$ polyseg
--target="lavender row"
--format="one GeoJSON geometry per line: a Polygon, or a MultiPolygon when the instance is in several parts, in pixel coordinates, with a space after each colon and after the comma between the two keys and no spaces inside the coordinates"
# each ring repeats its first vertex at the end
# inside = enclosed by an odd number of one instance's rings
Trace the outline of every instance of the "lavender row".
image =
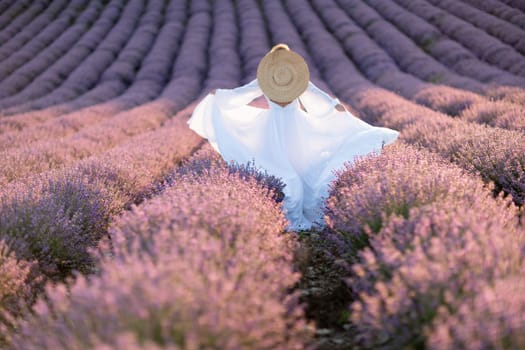
{"type": "Polygon", "coordinates": [[[234,5],[231,0],[219,2],[215,2],[213,6],[213,30],[209,47],[209,62],[210,66],[205,84],[204,92],[217,88],[233,88],[239,85],[241,78],[241,61],[237,49],[237,42],[240,35],[237,25],[234,5]]]}
{"type": "Polygon", "coordinates": [[[469,49],[481,59],[491,64],[504,69],[521,77],[525,77],[525,63],[522,56],[512,47],[501,42],[483,31],[443,10],[439,9],[423,0],[394,0],[399,4],[436,26],[441,31],[461,44],[469,49]]]}
{"type": "Polygon", "coordinates": [[[502,2],[514,8],[518,9],[523,12],[525,12],[525,4],[518,0],[502,0],[502,2]]]}
{"type": "Polygon", "coordinates": [[[459,76],[449,68],[430,56],[408,38],[395,27],[383,18],[372,8],[361,1],[353,0],[337,0],[340,5],[354,21],[364,28],[369,35],[396,61],[397,65],[403,70],[428,82],[435,83],[441,83],[476,92],[480,92],[484,90],[484,85],[477,81],[467,77],[459,76]]]}
{"type": "Polygon", "coordinates": [[[503,20],[521,28],[521,29],[525,29],[525,14],[520,11],[505,4],[496,0],[461,0],[485,12],[493,15],[502,19],[503,20]]]}
{"type": "MultiPolygon", "coordinates": [[[[445,86],[439,86],[424,82],[409,74],[402,72],[384,50],[380,47],[338,7],[335,1],[313,1],[313,6],[327,25],[338,39],[350,57],[367,77],[376,83],[384,87],[418,103],[451,115],[457,115],[466,108],[477,102],[489,101],[474,93],[445,86]]],[[[352,8],[359,12],[360,8],[353,4],[352,8]]]]}
{"type": "MultiPolygon", "coordinates": [[[[46,57],[39,62],[31,61],[29,66],[24,66],[2,82],[0,86],[4,87],[10,96],[2,99],[0,102],[0,108],[5,109],[12,106],[25,103],[54,91],[57,87],[62,85],[65,79],[94,51],[112,28],[114,23],[121,15],[122,5],[120,0],[114,0],[108,4],[100,15],[89,28],[83,28],[85,25],[79,25],[80,30],[85,31],[77,38],[71,37],[75,40],[72,45],[66,51],[62,51],[59,56],[50,56],[46,57]],[[46,59],[53,59],[53,61],[46,61],[46,59]],[[38,68],[41,64],[42,71],[38,68]],[[28,75],[29,72],[34,75],[28,75]]],[[[74,24],[71,28],[75,28],[74,24]]],[[[3,115],[10,114],[8,112],[3,115]]]]}
{"type": "Polygon", "coordinates": [[[147,27],[143,28],[135,33],[124,48],[120,52],[117,58],[103,74],[105,81],[75,100],[42,110],[6,118],[0,120],[0,133],[7,133],[0,143],[6,148],[10,142],[13,146],[17,144],[15,140],[23,140],[16,131],[47,121],[32,131],[28,130],[25,134],[29,139],[52,138],[72,132],[80,128],[109,118],[113,115],[146,102],[158,96],[165,84],[165,80],[172,68],[175,57],[180,48],[180,42],[183,35],[187,12],[187,2],[171,2],[166,11],[166,17],[158,35],[149,51],[145,57],[139,56],[133,48],[144,44],[144,37],[149,38],[150,34],[146,31],[147,27]],[[133,77],[132,85],[128,87],[124,77],[133,77]],[[136,79],[137,73],[142,79],[136,79]],[[34,132],[35,138],[29,137],[34,132]],[[140,65],[138,72],[134,70],[140,65]],[[57,118],[59,114],[67,114],[57,118]]]}
{"type": "Polygon", "coordinates": [[[26,7],[30,6],[31,1],[29,0],[23,0],[21,1],[17,1],[10,4],[10,5],[4,12],[0,13],[0,30],[4,30],[12,21],[14,19],[18,16],[20,12],[24,10],[26,7]]]}
{"type": "Polygon", "coordinates": [[[5,11],[13,4],[14,0],[2,0],[4,1],[0,1],[0,13],[3,13],[5,11]]]}
{"type": "MultiPolygon", "coordinates": [[[[60,9],[65,3],[59,1],[57,5],[53,6],[49,6],[50,4],[43,2],[39,2],[30,7],[25,11],[14,19],[7,27],[0,31],[0,40],[3,53],[4,47],[8,43],[10,39],[15,37],[19,35],[21,31],[25,30],[25,28],[30,27],[35,18],[40,13],[48,6],[52,8],[50,12],[52,17],[52,13],[60,9]]],[[[0,55],[0,60],[2,59],[0,55]]]]}
{"type": "Polygon", "coordinates": [[[160,111],[168,111],[168,113],[173,113],[183,106],[198,98],[203,88],[210,67],[208,63],[211,61],[208,55],[207,48],[211,44],[213,25],[212,12],[213,10],[211,4],[207,0],[190,1],[190,18],[187,22],[185,36],[178,53],[171,74],[171,79],[162,91],[158,99],[159,107],[160,111]]]}
{"type": "Polygon", "coordinates": [[[517,130],[525,132],[525,107],[521,104],[511,103],[504,101],[491,101],[489,102],[485,102],[475,103],[461,113],[460,117],[465,120],[511,130],[517,130]]]}
{"type": "MultiPolygon", "coordinates": [[[[437,86],[432,84],[424,83],[413,77],[400,71],[395,63],[385,52],[358,27],[332,2],[313,1],[313,6],[324,20],[327,26],[332,29],[335,36],[339,39],[349,55],[365,75],[376,83],[417,103],[453,116],[460,116],[466,120],[487,124],[508,129],[525,130],[525,111],[522,105],[504,101],[491,101],[477,94],[444,86],[437,86]]],[[[360,9],[355,3],[352,9],[360,9]]]]}
{"type": "Polygon", "coordinates": [[[469,123],[463,120],[454,120],[441,114],[420,107],[412,106],[401,100],[396,96],[389,95],[382,91],[368,91],[359,96],[359,108],[365,110],[368,117],[382,125],[387,125],[402,130],[402,139],[411,144],[429,149],[438,153],[443,157],[474,173],[479,174],[485,181],[494,183],[496,192],[504,192],[512,196],[516,204],[523,205],[525,198],[525,179],[523,173],[525,162],[524,156],[525,150],[522,143],[523,133],[517,131],[507,130],[469,123]]]}
{"type": "MultiPolygon", "coordinates": [[[[16,249],[19,255],[31,260],[38,258],[40,269],[39,274],[28,274],[25,260],[17,262],[16,269],[12,263],[0,266],[13,273],[13,278],[5,281],[11,289],[5,289],[7,311],[14,315],[14,306],[19,307],[22,302],[30,303],[39,288],[42,274],[55,279],[74,269],[81,270],[89,267],[90,260],[85,251],[86,247],[91,246],[107,224],[107,219],[126,206],[141,199],[154,189],[152,182],[192,151],[201,140],[187,128],[185,121],[191,111],[185,110],[160,130],[139,136],[98,158],[93,157],[68,170],[49,173],[42,177],[33,179],[30,183],[15,185],[3,192],[3,226],[0,232],[1,237],[12,235],[25,241],[20,244],[17,239],[16,249]],[[41,248],[52,244],[51,249],[41,248]],[[25,221],[26,214],[31,220],[25,221]]],[[[2,323],[8,324],[8,319],[2,319],[2,323]]]]}
{"type": "Polygon", "coordinates": [[[158,17],[161,10],[158,5],[150,4],[153,8],[149,9],[144,9],[143,1],[130,1],[123,10],[121,1],[116,1],[107,5],[104,13],[100,20],[93,27],[70,51],[33,82],[22,92],[10,99],[11,108],[7,108],[3,111],[4,115],[17,114],[43,108],[68,101],[83,94],[95,86],[103,73],[116,59],[123,50],[126,43],[132,41],[134,31],[136,35],[145,28],[138,22],[142,15],[143,20],[149,16],[154,15],[158,17]],[[100,42],[94,41],[86,43],[81,42],[89,39],[90,31],[95,33],[105,27],[109,31],[109,26],[113,26],[108,34],[100,35],[100,42]],[[57,74],[66,78],[62,81],[53,77],[57,74]],[[105,19],[104,14],[113,17],[105,19]],[[47,82],[53,78],[53,84],[47,82]],[[75,48],[82,52],[75,52],[75,48]]]}
{"type": "Polygon", "coordinates": [[[358,330],[357,341],[366,348],[378,348],[393,349],[425,346],[426,336],[433,327],[437,309],[446,308],[453,313],[461,305],[475,295],[478,288],[497,279],[518,273],[523,267],[521,247],[525,242],[523,233],[517,225],[516,213],[506,201],[494,200],[490,190],[484,187],[483,183],[437,157],[400,144],[383,150],[382,154],[369,156],[342,170],[331,189],[331,195],[327,203],[327,217],[332,233],[327,235],[348,263],[353,263],[349,286],[356,298],[351,307],[351,319],[358,330]]]}
{"type": "MultiPolygon", "coordinates": [[[[162,84],[155,85],[145,83],[139,84],[135,83],[130,87],[130,91],[142,88],[147,90],[135,101],[128,98],[129,102],[125,103],[126,94],[120,96],[120,101],[111,100],[107,103],[84,109],[58,117],[59,114],[66,112],[74,107],[82,108],[82,105],[71,103],[66,106],[60,106],[56,108],[50,108],[43,111],[35,111],[5,119],[1,121],[5,134],[0,135],[0,149],[4,150],[8,148],[18,147],[39,140],[49,140],[62,136],[66,136],[77,131],[81,128],[107,119],[126,108],[131,108],[156,96],[162,88],[162,84]],[[22,131],[13,131],[9,132],[13,125],[19,126],[26,120],[28,121],[21,125],[29,124],[29,128],[22,131]],[[35,119],[48,122],[31,126],[35,119]]],[[[164,46],[158,42],[167,39],[165,34],[161,37],[155,38],[147,17],[158,15],[163,9],[153,2],[150,7],[142,17],[142,20],[133,35],[128,41],[126,46],[120,53],[119,58],[130,66],[127,71],[118,70],[118,58],[103,74],[117,74],[128,73],[133,77],[136,73],[135,69],[144,58],[141,54],[146,50],[138,51],[135,48],[142,43],[148,48],[152,45],[149,40],[156,40],[158,46],[164,46]]],[[[147,57],[154,55],[162,57],[167,53],[161,53],[158,49],[150,51],[147,57]]],[[[104,90],[104,88],[115,86],[115,84],[103,84],[97,86],[96,91],[104,90]]],[[[151,62],[140,66],[140,72],[148,69],[152,71],[151,62]]],[[[114,58],[109,50],[99,50],[105,57],[114,58]]],[[[177,32],[172,31],[172,37],[176,38],[181,35],[182,29],[177,32]]],[[[141,3],[135,5],[137,10],[142,11],[141,3]]],[[[123,81],[121,90],[125,89],[126,85],[123,81]]],[[[85,99],[75,102],[90,101],[85,99]]],[[[112,93],[119,93],[117,89],[112,93]]],[[[111,97],[111,94],[106,96],[111,97]]]]}
{"type": "MultiPolygon", "coordinates": [[[[31,264],[31,274],[24,274],[27,292],[19,292],[6,302],[22,307],[32,304],[35,294],[41,293],[42,282],[62,280],[73,272],[93,272],[94,262],[89,252],[106,233],[111,218],[134,203],[138,203],[155,191],[157,184],[165,174],[193,151],[201,141],[199,137],[189,130],[185,123],[190,111],[184,111],[160,129],[140,135],[104,154],[86,159],[72,167],[58,171],[51,171],[25,182],[14,183],[4,188],[0,197],[1,214],[0,236],[21,261],[19,266],[24,267],[24,260],[31,264]]],[[[12,323],[12,317],[0,318],[2,337],[6,337],[5,327],[12,323]]],[[[18,312],[11,312],[11,316],[18,317],[18,312]]]]}
{"type": "MultiPolygon", "coordinates": [[[[186,11],[186,2],[173,3],[165,11],[166,18],[162,21],[162,27],[156,36],[159,22],[151,23],[150,16],[144,16],[132,36],[121,50],[117,51],[105,45],[99,52],[104,58],[106,51],[114,52],[111,58],[111,65],[101,73],[92,89],[70,101],[62,103],[38,112],[28,113],[24,116],[30,121],[35,119],[44,120],[66,113],[94,105],[98,105],[79,112],[94,116],[95,114],[103,118],[146,102],[157,96],[164,86],[167,72],[171,70],[172,62],[179,47],[179,41],[182,35],[186,11]],[[142,79],[136,79],[140,74],[142,79]]],[[[149,14],[156,17],[158,8],[157,3],[149,3],[149,14]]],[[[11,122],[7,121],[7,125],[14,125],[18,128],[23,127],[15,121],[11,122]]],[[[74,74],[80,77],[85,73],[80,71],[74,74]]]]}
{"type": "Polygon", "coordinates": [[[340,236],[341,244],[348,261],[353,262],[358,252],[369,245],[371,240],[383,229],[390,217],[395,215],[407,218],[411,210],[449,197],[458,200],[466,196],[477,196],[483,185],[479,179],[475,179],[459,168],[451,165],[438,156],[427,151],[418,150],[401,142],[382,151],[381,155],[374,154],[347,164],[336,173],[336,181],[331,184],[329,196],[326,203],[325,219],[331,231],[340,236]]]}
{"type": "MultiPolygon", "coordinates": [[[[45,197],[36,208],[30,205],[24,210],[5,214],[11,219],[5,223],[20,223],[24,212],[31,213],[36,228],[25,226],[20,228],[21,235],[35,242],[32,257],[37,258],[44,274],[50,278],[58,278],[67,274],[72,270],[90,270],[91,262],[85,249],[97,241],[95,228],[107,226],[107,219],[132,203],[139,201],[153,190],[156,179],[190,153],[202,140],[188,129],[185,122],[192,110],[192,106],[155,131],[142,134],[101,156],[91,157],[74,166],[57,172],[53,171],[4,188],[3,197],[8,199],[6,206],[16,208],[17,201],[24,198],[45,197]],[[59,246],[64,248],[57,251],[45,248],[50,238],[40,231],[48,226],[41,221],[55,220],[63,225],[55,229],[63,241],[59,246]],[[69,200],[63,197],[61,192],[52,189],[70,188],[67,183],[75,179],[81,179],[86,182],[84,189],[76,187],[65,195],[73,193],[82,197],[77,200],[69,200]],[[51,190],[34,184],[53,182],[56,177],[58,182],[51,190]],[[54,196],[45,196],[50,192],[59,192],[54,196]],[[63,208],[56,211],[51,208],[63,208]]],[[[141,118],[151,123],[157,122],[160,117],[152,119],[163,110],[151,105],[144,105],[134,115],[128,114],[128,119],[121,118],[121,122],[128,122],[141,118]]],[[[191,51],[191,45],[201,41],[200,51],[205,52],[208,30],[199,34],[188,34],[185,40],[188,53],[182,62],[188,62],[189,57],[196,56],[191,51]],[[204,39],[199,41],[199,36],[204,39]]],[[[194,23],[190,20],[188,33],[197,33],[203,17],[195,15],[194,23]]],[[[174,2],[168,10],[173,14],[183,12],[185,4],[174,2]]],[[[177,74],[182,88],[187,87],[191,80],[179,72],[177,74]]],[[[196,13],[207,7],[207,2],[194,2],[193,6],[196,13]]],[[[13,232],[8,227],[5,232],[13,232]]],[[[185,98],[193,99],[194,95],[185,98]]],[[[193,84],[198,87],[202,84],[193,84]]],[[[166,107],[165,102],[161,107],[166,107]]]]}
{"type": "Polygon", "coordinates": [[[297,295],[287,292],[299,278],[291,267],[293,241],[290,236],[281,234],[285,227],[285,220],[280,208],[254,179],[241,177],[223,165],[213,165],[203,174],[193,173],[191,161],[177,180],[160,195],[123,215],[111,227],[111,257],[102,259],[100,274],[88,280],[81,277],[69,288],[69,294],[63,286],[47,289],[48,302],[40,301],[36,306],[34,315],[21,322],[20,333],[13,338],[13,349],[33,347],[60,349],[72,346],[89,349],[96,347],[92,339],[111,347],[123,344],[121,338],[128,334],[130,345],[137,346],[138,341],[146,341],[159,347],[170,343],[171,347],[236,349],[241,348],[266,349],[302,349],[309,340],[309,333],[297,295]],[[103,327],[95,326],[108,317],[113,321],[103,327]],[[68,326],[74,318],[75,327],[68,326]],[[59,312],[60,318],[52,317],[59,312]],[[30,340],[24,335],[31,333],[30,340]]]}
{"type": "MultiPolygon", "coordinates": [[[[480,60],[473,53],[457,42],[449,38],[433,25],[394,2],[385,2],[378,0],[370,0],[366,3],[372,7],[386,19],[392,23],[398,31],[402,31],[406,36],[412,40],[425,52],[438,60],[447,67],[464,76],[486,83],[521,86],[525,86],[525,80],[501,69],[480,60]]],[[[488,85],[485,90],[488,94],[492,88],[488,85]]]]}
{"type": "Polygon", "coordinates": [[[5,59],[25,45],[29,41],[41,31],[63,11],[67,3],[65,0],[54,1],[32,21],[23,27],[23,29],[14,35],[6,37],[3,41],[3,43],[0,47],[0,61],[5,59]]]}
{"type": "Polygon", "coordinates": [[[236,2],[237,8],[237,16],[239,23],[239,29],[242,33],[238,49],[243,63],[243,75],[242,84],[246,83],[254,79],[256,75],[256,71],[258,64],[262,58],[270,50],[270,42],[267,33],[266,25],[258,4],[255,0],[240,0],[236,2]]]}
{"type": "MultiPolygon", "coordinates": [[[[76,1],[70,3],[66,9],[52,22],[47,26],[18,51],[10,55],[7,59],[2,62],[2,66],[0,70],[0,84],[5,87],[5,80],[9,77],[21,67],[31,68],[31,64],[38,56],[41,59],[46,59],[47,52],[63,53],[73,44],[74,40],[78,38],[83,32],[85,28],[71,26],[71,22],[79,23],[80,19],[91,21],[97,16],[102,6],[98,3],[90,2],[88,6],[79,15],[79,11],[86,5],[86,1],[76,1]],[[61,44],[62,39],[67,42],[61,44]],[[61,37],[61,40],[56,40],[61,37]]],[[[38,73],[43,70],[37,65],[35,75],[29,71],[30,77],[34,77],[38,73]]],[[[2,90],[0,99],[10,95],[2,90]]],[[[50,64],[55,61],[48,58],[44,63],[50,64]]]]}
{"type": "Polygon", "coordinates": [[[104,71],[97,82],[102,84],[107,81],[119,80],[128,85],[137,77],[139,68],[141,67],[142,63],[146,64],[146,55],[150,61],[152,56],[148,54],[153,47],[160,32],[165,16],[164,12],[165,5],[163,0],[148,2],[143,14],[133,14],[140,18],[137,28],[132,37],[126,44],[122,50],[118,51],[118,56],[108,69],[104,71]]]}
{"type": "Polygon", "coordinates": [[[443,9],[444,9],[451,14],[465,21],[472,23],[473,25],[505,43],[512,46],[517,51],[524,55],[525,51],[525,31],[509,23],[461,2],[457,2],[446,0],[429,0],[430,3],[443,9]]]}
{"type": "MultiPolygon", "coordinates": [[[[50,139],[31,144],[18,149],[14,149],[3,152],[4,164],[3,170],[0,176],[0,183],[5,183],[50,169],[57,168],[113,147],[132,136],[158,127],[169,117],[181,109],[195,98],[200,91],[203,77],[199,78],[195,73],[199,71],[205,72],[207,67],[207,57],[198,58],[199,53],[204,52],[207,45],[210,31],[211,17],[209,11],[194,11],[189,20],[187,30],[179,53],[176,60],[174,73],[176,77],[166,87],[158,99],[118,114],[108,119],[81,130],[75,134],[59,140],[50,139]]],[[[192,9],[209,5],[204,0],[200,2],[196,1],[192,3],[192,9]]]]}
{"type": "MultiPolygon", "coordinates": [[[[157,178],[162,173],[167,170],[166,165],[172,166],[194,149],[202,140],[187,127],[185,122],[195,105],[189,107],[171,120],[166,122],[166,117],[160,113],[166,112],[167,106],[159,101],[155,104],[148,104],[138,107],[135,114],[128,113],[126,118],[115,118],[126,124],[125,132],[133,132],[133,125],[140,121],[148,123],[165,122],[163,127],[154,132],[142,134],[113,149],[101,156],[90,157],[77,165],[72,166],[58,172],[66,174],[70,171],[76,174],[72,178],[90,179],[95,174],[106,174],[102,169],[90,171],[85,177],[78,173],[83,166],[92,162],[97,162],[111,168],[117,166],[126,170],[125,177],[129,178],[129,184],[123,193],[113,200],[106,200],[103,196],[99,196],[101,201],[113,203],[105,212],[109,216],[114,215],[116,210],[120,210],[129,204],[138,201],[152,191],[152,177],[157,178]],[[124,200],[118,199],[124,195],[124,200]]],[[[208,2],[193,2],[192,7],[193,15],[189,20],[187,33],[179,57],[189,58],[195,56],[191,50],[193,45],[200,42],[200,47],[194,48],[203,51],[206,45],[209,30],[199,30],[204,25],[209,25],[209,14],[205,11],[208,7],[208,2]]],[[[20,192],[27,192],[30,187],[33,195],[39,196],[43,192],[31,182],[38,182],[47,177],[54,177],[57,171],[52,171],[40,176],[10,184],[3,192],[4,198],[8,198],[9,206],[13,207],[12,202],[21,197],[20,192]]],[[[72,263],[61,266],[56,273],[63,273],[82,266],[87,258],[78,252],[70,251],[72,263]]],[[[114,136],[116,130],[109,128],[98,128],[100,139],[114,136]]],[[[46,265],[52,265],[49,261],[58,257],[39,257],[39,263],[46,265]]],[[[180,2],[173,2],[169,9],[174,13],[180,12],[180,2]]],[[[69,247],[84,250],[87,244],[74,244],[69,247]]],[[[105,188],[110,191],[116,186],[110,183],[103,186],[101,190],[105,188]]],[[[71,235],[85,240],[89,238],[84,234],[71,235]]],[[[189,79],[178,82],[187,89],[189,79]]],[[[61,198],[49,200],[60,206],[61,198]]],[[[66,229],[61,236],[66,237],[72,233],[66,229]]],[[[116,181],[122,181],[113,173],[109,175],[116,181]]],[[[195,91],[188,99],[192,100],[199,91],[195,91]]],[[[10,217],[16,221],[16,214],[11,213],[10,217]]],[[[45,244],[47,237],[43,237],[41,244],[45,244]]],[[[180,96],[173,103],[181,102],[180,96]]],[[[80,219],[85,220],[84,216],[79,214],[80,219]]],[[[182,78],[184,74],[176,73],[182,78]]],[[[53,276],[53,268],[49,275],[53,276]]]]}
{"type": "Polygon", "coordinates": [[[288,0],[287,5],[298,28],[309,35],[305,38],[312,54],[323,71],[324,78],[340,98],[352,104],[368,122],[401,130],[401,138],[409,143],[430,149],[464,168],[481,175],[484,180],[495,184],[496,191],[503,191],[511,195],[516,203],[521,205],[525,199],[525,178],[522,176],[525,150],[521,140],[523,136],[520,132],[482,126],[451,118],[439,113],[407,101],[391,92],[377,87],[364,79],[348,59],[336,41],[322,26],[310,5],[296,0],[288,0]],[[341,76],[340,71],[346,71],[347,75],[341,76]],[[315,29],[307,30],[315,24],[315,29]]]}
{"type": "Polygon", "coordinates": [[[382,221],[381,229],[373,226],[368,231],[370,247],[359,253],[358,262],[352,267],[353,273],[350,286],[357,297],[351,306],[351,318],[358,331],[357,340],[366,348],[398,349],[405,347],[424,347],[427,335],[432,334],[437,312],[446,309],[452,314],[464,303],[477,294],[481,286],[518,273],[522,270],[522,255],[523,235],[517,226],[515,212],[507,208],[505,201],[493,200],[491,192],[483,187],[482,183],[443,163],[429,166],[425,157],[401,150],[387,153],[383,158],[363,160],[343,181],[347,186],[343,195],[346,204],[364,212],[366,219],[372,200],[379,208],[374,216],[382,221]],[[377,166],[387,166],[389,177],[378,173],[377,166]],[[421,176],[405,170],[406,165],[412,170],[416,168],[423,170],[421,176]],[[361,191],[367,192],[368,196],[361,196],[361,191]],[[379,180],[381,184],[381,189],[376,185],[379,180]]]}

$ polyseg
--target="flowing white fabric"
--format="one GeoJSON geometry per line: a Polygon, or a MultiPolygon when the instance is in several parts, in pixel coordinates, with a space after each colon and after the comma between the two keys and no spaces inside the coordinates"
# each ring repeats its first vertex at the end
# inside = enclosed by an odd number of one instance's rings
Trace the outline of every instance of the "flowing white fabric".
{"type": "Polygon", "coordinates": [[[399,132],[391,129],[372,126],[354,116],[346,110],[340,111],[335,108],[339,103],[339,99],[331,97],[310,82],[307,89],[300,97],[284,107],[266,98],[270,109],[264,109],[248,105],[252,100],[263,95],[256,79],[245,85],[234,89],[217,89],[215,94],[208,94],[196,107],[188,123],[190,128],[209,141],[213,148],[228,162],[233,161],[241,164],[251,162],[268,173],[281,178],[285,184],[284,193],[284,209],[292,230],[302,230],[310,228],[314,223],[322,225],[322,207],[328,191],[328,186],[334,177],[334,171],[342,167],[344,163],[353,161],[355,157],[381,150],[383,146],[393,142],[398,136],[399,132]],[[300,101],[306,110],[301,109],[300,101]]]}

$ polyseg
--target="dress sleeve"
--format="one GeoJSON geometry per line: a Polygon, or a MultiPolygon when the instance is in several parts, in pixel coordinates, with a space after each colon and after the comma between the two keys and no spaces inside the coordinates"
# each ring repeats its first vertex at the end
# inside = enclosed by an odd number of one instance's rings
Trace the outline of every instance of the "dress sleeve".
{"type": "Polygon", "coordinates": [[[210,143],[215,150],[219,151],[219,149],[216,137],[218,123],[227,121],[231,123],[235,123],[239,122],[238,118],[249,120],[246,115],[235,110],[236,108],[244,107],[255,98],[263,94],[259,87],[257,79],[255,79],[249,83],[233,89],[217,89],[215,94],[209,93],[198,103],[187,123],[191,129],[202,137],[207,138],[210,143]]]}
{"type": "Polygon", "coordinates": [[[235,108],[244,105],[246,105],[254,99],[262,95],[263,93],[259,86],[257,78],[242,86],[232,89],[217,89],[215,93],[215,102],[222,108],[226,109],[235,108]]]}

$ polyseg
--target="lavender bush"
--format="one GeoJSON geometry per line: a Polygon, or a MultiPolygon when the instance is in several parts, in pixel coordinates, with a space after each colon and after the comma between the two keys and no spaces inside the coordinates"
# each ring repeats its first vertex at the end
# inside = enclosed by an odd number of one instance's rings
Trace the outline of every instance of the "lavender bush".
{"type": "Polygon", "coordinates": [[[160,346],[207,347],[229,349],[247,347],[257,349],[299,349],[309,342],[309,333],[295,294],[288,294],[287,290],[298,280],[291,267],[290,236],[281,234],[286,225],[283,213],[256,181],[243,179],[225,169],[216,169],[207,176],[183,175],[159,196],[126,214],[112,226],[112,259],[103,258],[101,273],[90,279],[80,277],[68,290],[63,286],[47,289],[48,302],[41,300],[20,327],[20,333],[12,339],[13,348],[31,348],[37,344],[42,348],[63,348],[62,338],[80,345],[84,348],[95,348],[94,337],[114,347],[124,337],[134,336],[140,342],[155,343],[160,346]],[[58,319],[52,314],[61,314],[58,319]]]}
{"type": "Polygon", "coordinates": [[[90,268],[91,259],[85,248],[95,245],[107,228],[111,212],[109,206],[111,202],[106,188],[110,185],[104,182],[118,176],[110,169],[100,166],[89,169],[85,174],[65,174],[42,179],[37,183],[33,183],[32,191],[18,191],[15,197],[4,196],[1,201],[0,220],[0,231],[2,235],[21,239],[29,246],[21,257],[28,259],[37,259],[44,274],[53,278],[66,276],[72,269],[85,270],[90,268]],[[90,179],[89,175],[100,174],[98,179],[90,179]]]}
{"type": "Polygon", "coordinates": [[[502,128],[514,130],[525,131],[525,106],[515,103],[511,103],[504,101],[494,101],[490,103],[483,102],[472,105],[461,113],[460,117],[466,120],[502,128]]]}
{"type": "Polygon", "coordinates": [[[182,175],[207,176],[210,172],[219,171],[223,171],[227,170],[230,174],[239,176],[241,179],[250,180],[254,180],[262,187],[267,189],[269,196],[273,198],[276,202],[281,202],[284,198],[283,189],[285,185],[281,179],[269,174],[258,168],[253,163],[241,164],[233,162],[231,163],[226,163],[217,152],[208,145],[197,152],[179,168],[169,174],[165,179],[162,186],[173,185],[174,181],[182,175]]]}
{"type": "Polygon", "coordinates": [[[411,209],[447,198],[459,198],[468,193],[477,191],[481,186],[461,170],[445,162],[438,157],[427,152],[420,151],[402,144],[390,146],[383,150],[381,155],[372,155],[354,160],[336,173],[336,180],[331,184],[328,198],[326,204],[325,219],[331,231],[341,235],[347,250],[344,255],[350,254],[350,260],[357,251],[367,246],[371,238],[380,231],[390,216],[395,215],[407,218],[411,209]]]}
{"type": "MultiPolygon", "coordinates": [[[[349,283],[359,297],[351,305],[351,318],[358,330],[357,339],[367,348],[396,349],[410,347],[424,347],[427,341],[427,334],[432,334],[432,327],[444,325],[436,318],[439,312],[455,313],[479,294],[486,283],[493,283],[508,276],[516,276],[523,272],[523,231],[518,228],[515,213],[491,198],[489,191],[481,191],[462,200],[457,199],[441,201],[412,210],[407,219],[401,217],[393,218],[371,242],[371,248],[360,254],[361,261],[353,267],[355,276],[349,283]]],[[[483,322],[482,318],[475,322],[483,322]]]]}
{"type": "Polygon", "coordinates": [[[23,181],[18,181],[3,188],[1,193],[2,203],[0,226],[0,233],[21,238],[26,242],[31,242],[30,259],[38,259],[46,275],[53,278],[60,278],[74,270],[91,270],[91,259],[86,249],[96,243],[106,231],[109,219],[127,207],[141,200],[152,192],[156,182],[172,167],[194,150],[199,142],[198,136],[184,127],[186,114],[169,122],[161,129],[140,135],[102,155],[88,158],[80,163],[60,171],[55,170],[23,181]]]}
{"type": "Polygon", "coordinates": [[[518,275],[498,280],[493,283],[488,283],[476,290],[476,295],[459,306],[457,313],[452,315],[444,309],[441,310],[434,323],[434,328],[428,337],[428,348],[433,349],[456,349],[460,348],[481,349],[518,349],[525,346],[525,339],[523,333],[525,326],[524,312],[525,304],[523,298],[525,285],[522,276],[518,275]]]}
{"type": "Polygon", "coordinates": [[[16,251],[24,250],[23,243],[16,239],[10,239],[7,237],[3,237],[0,241],[0,345],[4,346],[8,336],[13,330],[13,324],[15,317],[19,316],[26,307],[32,303],[40,286],[41,280],[38,275],[38,270],[36,266],[33,262],[21,259],[16,256],[16,251]]]}

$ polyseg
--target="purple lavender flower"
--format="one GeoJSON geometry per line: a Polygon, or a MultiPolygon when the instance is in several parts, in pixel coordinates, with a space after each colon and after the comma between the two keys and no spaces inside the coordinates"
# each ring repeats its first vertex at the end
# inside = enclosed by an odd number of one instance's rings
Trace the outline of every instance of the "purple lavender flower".
{"type": "Polygon", "coordinates": [[[309,342],[310,336],[296,293],[289,294],[289,289],[297,282],[298,276],[292,269],[292,248],[295,244],[292,236],[282,234],[287,223],[279,205],[273,201],[255,179],[247,179],[220,166],[201,176],[190,172],[182,174],[160,195],[131,210],[116,221],[110,230],[111,240],[109,252],[102,249],[100,273],[90,278],[79,277],[68,289],[62,285],[47,288],[47,302],[42,298],[35,306],[34,313],[20,323],[20,333],[11,338],[14,349],[31,347],[37,344],[42,348],[62,348],[58,339],[87,348],[94,348],[98,344],[93,339],[114,346],[128,336],[150,344],[234,349],[246,347],[254,348],[301,349],[309,342]]]}

